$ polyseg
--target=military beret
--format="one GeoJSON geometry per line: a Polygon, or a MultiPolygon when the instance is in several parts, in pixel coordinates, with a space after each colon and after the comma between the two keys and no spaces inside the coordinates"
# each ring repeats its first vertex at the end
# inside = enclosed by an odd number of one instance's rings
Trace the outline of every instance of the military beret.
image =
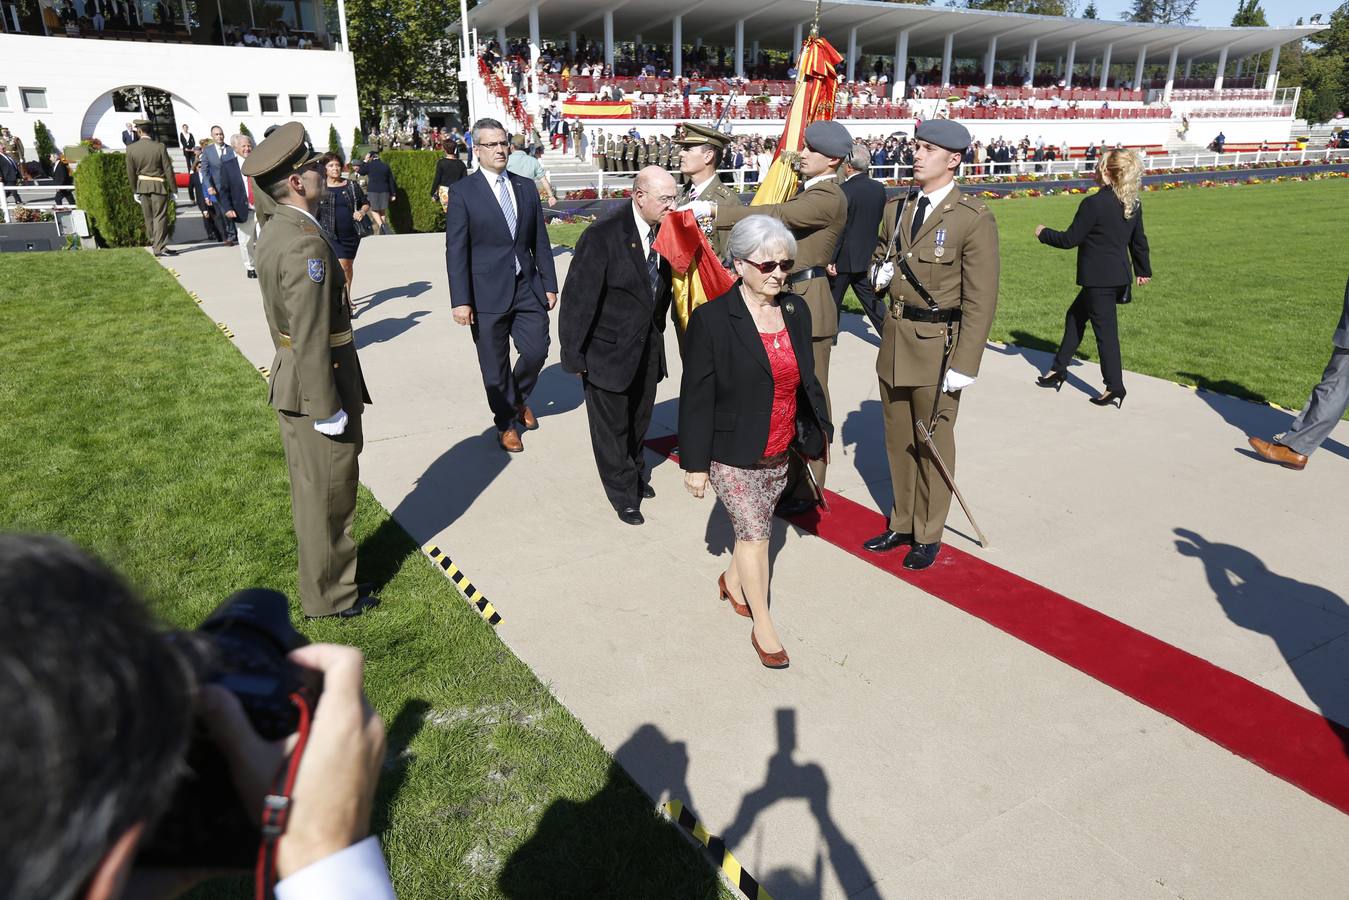
{"type": "Polygon", "coordinates": [[[954,152],[962,152],[970,146],[972,140],[969,131],[958,122],[946,119],[929,119],[920,123],[915,130],[914,138],[954,152]]]}
{"type": "Polygon", "coordinates": [[[729,136],[724,133],[713,128],[693,123],[683,123],[684,135],[674,142],[682,146],[712,145],[717,148],[724,149],[730,142],[729,136]]]}
{"type": "Polygon", "coordinates": [[[299,122],[291,121],[280,126],[260,143],[241,165],[242,175],[255,178],[260,184],[273,183],[318,160],[323,155],[312,152],[305,140],[305,129],[299,122]]]}
{"type": "Polygon", "coordinates": [[[814,122],[806,128],[804,138],[806,145],[817,152],[829,157],[839,159],[847,158],[851,154],[853,147],[853,138],[846,128],[836,121],[826,120],[814,122]]]}

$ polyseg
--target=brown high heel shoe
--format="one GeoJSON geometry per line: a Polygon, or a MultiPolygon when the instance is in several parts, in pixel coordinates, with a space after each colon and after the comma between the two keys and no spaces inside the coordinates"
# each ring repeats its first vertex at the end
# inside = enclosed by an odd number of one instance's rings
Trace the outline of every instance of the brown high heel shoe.
{"type": "Polygon", "coordinates": [[[765,667],[772,669],[783,669],[789,667],[789,657],[784,648],[771,653],[766,652],[761,648],[753,631],[751,631],[751,642],[758,655],[761,662],[765,667]]]}
{"type": "Polygon", "coordinates": [[[737,601],[731,594],[725,585],[724,573],[719,576],[718,583],[720,594],[720,598],[729,602],[734,611],[743,617],[752,618],[752,612],[747,604],[737,601]]]}

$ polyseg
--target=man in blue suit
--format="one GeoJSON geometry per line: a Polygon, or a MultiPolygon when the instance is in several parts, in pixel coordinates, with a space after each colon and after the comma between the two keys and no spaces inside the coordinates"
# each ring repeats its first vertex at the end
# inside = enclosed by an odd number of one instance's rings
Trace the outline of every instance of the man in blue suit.
{"type": "MultiPolygon", "coordinates": [[[[211,128],[212,142],[201,152],[201,159],[205,167],[206,179],[210,187],[214,187],[218,195],[224,192],[222,168],[224,162],[234,159],[235,155],[230,146],[225,143],[225,134],[222,126],[216,125],[211,128]]],[[[226,245],[233,246],[237,243],[237,230],[233,222],[225,217],[217,204],[218,218],[217,224],[225,238],[226,245]]]]}
{"type": "Polygon", "coordinates": [[[508,452],[522,452],[521,430],[534,430],[539,424],[526,403],[549,353],[549,311],[556,305],[558,284],[541,204],[535,183],[505,170],[510,148],[507,133],[499,121],[481,118],[472,127],[473,152],[480,168],[451,187],[446,214],[446,262],[454,321],[471,327],[488,401],[495,420],[499,445],[508,452]],[[513,368],[510,363],[510,341],[514,342],[518,356],[513,368]]]}
{"type": "Polygon", "coordinates": [[[257,220],[254,213],[255,205],[251,181],[241,174],[242,165],[253,150],[252,141],[247,135],[237,134],[232,137],[231,143],[234,153],[220,164],[217,186],[219,211],[235,227],[247,278],[258,278],[255,268],[254,255],[257,237],[257,220]]]}

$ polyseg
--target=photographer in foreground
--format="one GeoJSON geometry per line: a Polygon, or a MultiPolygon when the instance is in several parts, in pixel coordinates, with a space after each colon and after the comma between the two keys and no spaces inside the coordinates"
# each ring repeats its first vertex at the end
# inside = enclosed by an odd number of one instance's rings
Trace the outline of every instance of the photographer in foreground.
{"type": "MultiPolygon", "coordinates": [[[[201,632],[167,635],[159,630],[141,601],[105,566],[57,537],[0,536],[0,603],[9,621],[0,636],[0,709],[4,709],[0,746],[0,882],[11,900],[54,900],[173,896],[207,877],[239,873],[222,836],[219,859],[171,859],[145,864],[157,841],[174,846],[182,834],[155,835],[156,822],[165,815],[210,823],[231,810],[178,808],[175,787],[206,778],[203,770],[187,771],[195,717],[208,733],[198,741],[226,763],[234,785],[198,784],[198,791],[220,791],[228,807],[236,790],[252,829],[261,820],[264,797],[289,796],[283,832],[272,842],[257,892],[264,896],[273,877],[278,900],[309,898],[390,898],[394,896],[377,840],[369,835],[370,810],[384,755],[384,724],[363,697],[363,658],[357,649],[332,645],[301,645],[286,657],[321,687],[302,754],[280,790],[274,783],[294,741],[263,741],[236,695],[260,679],[243,669],[227,671],[218,684],[200,684],[211,635],[201,632]]],[[[232,598],[213,618],[249,603],[232,598]]],[[[282,601],[269,591],[245,593],[282,601]]]]}

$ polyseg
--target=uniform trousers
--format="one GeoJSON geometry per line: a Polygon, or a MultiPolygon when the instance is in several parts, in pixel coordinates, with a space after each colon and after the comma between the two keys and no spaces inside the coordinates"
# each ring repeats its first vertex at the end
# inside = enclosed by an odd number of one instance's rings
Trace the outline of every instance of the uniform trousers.
{"type": "Polygon", "coordinates": [[[475,312],[475,321],[471,328],[488,402],[498,432],[514,427],[520,409],[527,404],[546,359],[550,343],[548,309],[521,275],[516,277],[512,302],[508,311],[500,313],[475,312]],[[510,345],[513,340],[517,354],[515,366],[510,365],[510,345]]]}
{"type": "Polygon", "coordinates": [[[868,272],[840,273],[829,278],[832,296],[841,317],[843,297],[848,287],[852,288],[868,319],[879,335],[881,332],[883,323],[888,311],[886,304],[875,293],[868,272]]]}
{"type": "MultiPolygon", "coordinates": [[[[826,412],[832,423],[832,409],[829,390],[829,366],[834,336],[812,337],[811,344],[815,374],[822,388],[826,405],[826,412]]],[[[806,476],[799,456],[792,452],[789,457],[786,489],[783,495],[791,500],[806,499],[818,499],[810,479],[806,476]]],[[[825,489],[827,462],[827,446],[826,458],[809,461],[810,472],[814,475],[815,484],[821,493],[825,489]]]]}
{"type": "Polygon", "coordinates": [[[649,479],[644,452],[644,441],[652,416],[659,373],[660,357],[653,344],[661,338],[652,328],[644,345],[643,357],[631,384],[624,391],[608,391],[585,379],[584,392],[593,450],[601,482],[609,501],[616,510],[640,507],[642,489],[649,479]]]}
{"type": "Polygon", "coordinates": [[[1054,361],[1053,370],[1066,373],[1073,357],[1083,338],[1087,321],[1090,321],[1096,339],[1102,374],[1106,389],[1113,394],[1124,392],[1122,365],[1117,323],[1117,304],[1127,286],[1112,287],[1082,287],[1066,314],[1064,335],[1054,361]]]}
{"type": "Polygon", "coordinates": [[[1349,407],[1349,349],[1335,348],[1323,374],[1322,380],[1313,390],[1304,408],[1295,419],[1287,432],[1274,439],[1302,455],[1311,455],[1329,435],[1349,407]]]}
{"type": "Polygon", "coordinates": [[[350,415],[343,435],[325,436],[314,429],[314,418],[296,413],[277,412],[290,479],[293,521],[297,539],[300,601],[306,616],[329,615],[346,609],[357,601],[357,548],[352,536],[359,474],[358,457],[364,444],[360,414],[350,415]]]}
{"type": "Polygon", "coordinates": [[[161,254],[165,248],[168,238],[168,196],[164,194],[139,194],[138,198],[143,215],[145,230],[152,249],[155,254],[161,254]]]}
{"type": "Polygon", "coordinates": [[[943,459],[953,475],[955,470],[955,451],[954,428],[959,402],[959,394],[941,393],[938,386],[890,387],[882,382],[880,386],[887,451],[894,498],[888,528],[899,533],[912,533],[917,543],[935,543],[940,541],[951,501],[951,492],[929,450],[919,434],[916,425],[918,419],[930,426],[934,400],[940,392],[937,420],[932,436],[943,459]]]}

